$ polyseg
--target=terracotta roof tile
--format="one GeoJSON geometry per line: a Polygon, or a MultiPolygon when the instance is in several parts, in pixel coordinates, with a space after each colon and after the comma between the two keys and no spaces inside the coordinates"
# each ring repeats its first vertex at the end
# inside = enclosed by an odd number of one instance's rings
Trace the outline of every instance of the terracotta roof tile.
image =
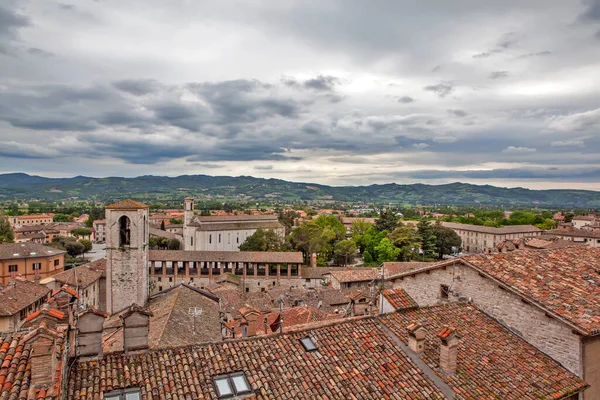
{"type": "Polygon", "coordinates": [[[149,261],[195,261],[199,262],[203,261],[216,262],[241,262],[264,263],[286,263],[301,264],[304,260],[301,252],[254,252],[232,251],[192,251],[170,250],[151,250],[149,253],[149,261]]]}
{"type": "Polygon", "coordinates": [[[420,268],[428,266],[433,264],[433,262],[384,262],[382,265],[386,279],[391,276],[404,272],[411,271],[420,268]]]}
{"type": "Polygon", "coordinates": [[[375,279],[379,278],[379,274],[378,269],[374,268],[357,268],[352,270],[342,271],[334,271],[330,272],[331,276],[341,283],[352,282],[356,282],[371,281],[375,279]]]}
{"type": "Polygon", "coordinates": [[[64,250],[61,250],[40,244],[29,242],[24,243],[8,243],[0,244],[0,260],[5,260],[29,258],[40,257],[51,257],[66,253],[64,250]]]}
{"type": "Polygon", "coordinates": [[[33,304],[38,301],[47,298],[51,291],[47,287],[33,282],[22,279],[16,279],[0,290],[0,316],[8,316],[13,315],[19,312],[23,309],[33,304]]]}
{"type": "Polygon", "coordinates": [[[148,206],[140,202],[135,201],[130,199],[126,199],[107,206],[104,208],[109,209],[134,210],[135,209],[145,209],[149,208],[148,206]]]}
{"type": "Polygon", "coordinates": [[[598,263],[600,259],[600,249],[586,246],[550,250],[526,250],[509,253],[486,255],[472,255],[462,258],[466,263],[491,276],[530,300],[574,325],[584,334],[593,335],[600,333],[600,267],[598,263]]]}
{"type": "Polygon", "coordinates": [[[408,295],[402,288],[397,288],[395,289],[388,289],[383,291],[382,294],[386,300],[390,303],[395,310],[411,309],[418,307],[418,305],[413,298],[408,295]]]}
{"type": "Polygon", "coordinates": [[[443,399],[443,394],[433,383],[429,374],[445,381],[455,393],[457,400],[500,398],[504,400],[558,399],[569,393],[573,394],[585,389],[587,385],[550,358],[509,331],[487,315],[468,305],[453,304],[390,314],[380,317],[358,318],[318,323],[319,327],[305,327],[285,333],[199,345],[152,350],[139,354],[126,355],[119,353],[105,355],[103,360],[78,363],[73,367],[68,386],[68,399],[87,400],[95,399],[104,392],[125,387],[140,387],[142,398],[181,399],[217,399],[212,378],[217,375],[240,371],[244,372],[253,391],[253,399],[443,399]],[[440,370],[438,363],[440,340],[435,336],[445,326],[460,330],[462,337],[458,350],[457,373],[449,377],[440,370]],[[427,372],[422,371],[397,344],[397,339],[407,342],[407,326],[415,320],[427,330],[423,359],[428,367],[427,372]],[[307,352],[299,341],[308,336],[316,343],[317,351],[307,352]]]}
{"type": "Polygon", "coordinates": [[[103,258],[62,272],[52,276],[56,281],[63,284],[67,284],[74,287],[78,286],[84,288],[99,280],[106,272],[106,259],[103,258]]]}
{"type": "Polygon", "coordinates": [[[500,234],[528,233],[535,232],[539,232],[542,230],[532,225],[513,225],[496,228],[497,227],[489,227],[478,225],[465,224],[448,222],[442,222],[442,226],[454,229],[458,229],[476,232],[486,233],[499,235],[500,234]]]}
{"type": "Polygon", "coordinates": [[[583,381],[568,371],[558,363],[501,325],[495,320],[472,305],[454,303],[450,305],[442,305],[411,310],[389,314],[381,317],[384,324],[406,344],[408,340],[408,326],[415,323],[424,327],[427,333],[424,352],[421,358],[431,368],[454,390],[457,399],[493,399],[514,400],[559,399],[569,394],[577,393],[587,386],[583,381]],[[438,332],[446,339],[455,330],[460,333],[461,339],[458,347],[457,372],[451,376],[444,374],[439,365],[440,343],[438,332]]]}

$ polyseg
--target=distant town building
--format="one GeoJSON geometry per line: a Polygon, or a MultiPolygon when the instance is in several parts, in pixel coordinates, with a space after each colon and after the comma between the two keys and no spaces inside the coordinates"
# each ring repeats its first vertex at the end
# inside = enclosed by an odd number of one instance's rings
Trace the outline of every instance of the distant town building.
{"type": "Polygon", "coordinates": [[[32,225],[45,224],[52,223],[54,214],[29,214],[31,215],[9,216],[8,219],[11,226],[32,225]]]}
{"type": "Polygon", "coordinates": [[[586,226],[590,225],[594,225],[600,222],[600,218],[593,215],[589,215],[587,216],[574,216],[572,219],[572,224],[574,228],[579,229],[583,228],[586,226]]]}
{"type": "Polygon", "coordinates": [[[546,234],[552,235],[564,240],[570,241],[574,243],[584,244],[591,247],[600,248],[600,230],[594,229],[594,225],[584,225],[583,228],[576,228],[570,225],[560,225],[558,229],[556,229],[545,231],[546,234]]]}
{"type": "Polygon", "coordinates": [[[506,226],[498,228],[475,225],[446,222],[442,222],[442,226],[452,229],[461,237],[462,241],[461,247],[466,251],[472,253],[492,253],[496,251],[497,244],[509,239],[516,239],[528,236],[537,236],[542,234],[542,230],[532,225],[518,225],[506,226]]]}
{"type": "Polygon", "coordinates": [[[0,284],[5,285],[20,276],[28,280],[39,280],[50,277],[64,270],[64,257],[65,251],[35,243],[18,243],[6,244],[0,244],[0,284]]]}
{"type": "Polygon", "coordinates": [[[91,306],[103,311],[106,310],[106,259],[101,259],[66,270],[55,275],[51,278],[54,282],[54,289],[60,289],[63,285],[67,285],[75,290],[79,297],[79,304],[84,307],[91,306]]]}
{"type": "Polygon", "coordinates": [[[104,243],[106,240],[106,221],[107,220],[103,219],[101,220],[97,220],[93,221],[93,225],[92,225],[94,233],[94,240],[95,242],[104,243]]]}
{"type": "Polygon", "coordinates": [[[184,222],[183,226],[184,246],[184,250],[211,251],[239,251],[239,246],[250,236],[259,229],[274,231],[283,238],[285,235],[285,229],[283,225],[278,222],[277,215],[263,215],[205,216],[194,216],[194,200],[191,198],[186,198],[184,202],[184,222]]]}

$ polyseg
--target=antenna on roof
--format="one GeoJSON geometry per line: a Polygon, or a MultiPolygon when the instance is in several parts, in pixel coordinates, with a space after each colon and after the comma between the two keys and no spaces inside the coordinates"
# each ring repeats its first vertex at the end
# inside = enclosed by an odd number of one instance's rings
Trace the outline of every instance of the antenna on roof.
{"type": "Polygon", "coordinates": [[[189,315],[192,316],[193,320],[193,335],[195,335],[196,319],[196,317],[201,315],[202,313],[202,308],[198,307],[189,307],[188,312],[189,315]]]}

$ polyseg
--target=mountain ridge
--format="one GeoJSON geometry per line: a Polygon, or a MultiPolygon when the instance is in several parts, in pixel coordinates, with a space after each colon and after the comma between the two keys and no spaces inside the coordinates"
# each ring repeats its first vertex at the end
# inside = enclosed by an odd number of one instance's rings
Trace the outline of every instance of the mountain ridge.
{"type": "Polygon", "coordinates": [[[62,200],[75,197],[98,201],[106,201],[128,197],[143,200],[153,200],[178,199],[188,196],[210,199],[239,200],[261,200],[302,201],[319,200],[351,202],[422,204],[485,204],[494,205],[600,207],[600,191],[572,189],[558,189],[536,190],[518,187],[511,188],[455,182],[440,185],[387,183],[364,186],[333,186],[307,182],[293,182],[275,178],[258,178],[250,176],[239,176],[181,175],[176,177],[149,175],[134,177],[109,177],[97,178],[78,175],[70,178],[52,178],[18,172],[0,175],[0,200],[27,199],[34,198],[50,201],[62,200]]]}

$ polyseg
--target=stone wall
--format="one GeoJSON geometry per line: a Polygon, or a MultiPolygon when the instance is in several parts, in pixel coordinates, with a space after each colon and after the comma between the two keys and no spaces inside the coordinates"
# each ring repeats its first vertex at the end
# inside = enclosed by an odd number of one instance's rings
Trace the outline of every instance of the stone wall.
{"type": "Polygon", "coordinates": [[[443,269],[439,269],[394,281],[394,287],[401,287],[421,306],[431,305],[446,301],[470,300],[484,311],[540,349],[561,363],[568,369],[581,377],[581,353],[580,336],[573,333],[571,328],[562,322],[548,316],[538,307],[524,302],[516,295],[506,290],[501,289],[493,280],[483,277],[476,270],[460,264],[443,269]],[[441,288],[442,283],[450,288],[449,299],[443,299],[441,288]]]}
{"type": "MultiPolygon", "coordinates": [[[[253,278],[247,277],[244,284],[240,277],[240,282],[236,286],[241,290],[248,292],[258,292],[267,290],[271,288],[300,288],[304,287],[304,279],[297,277],[288,278],[286,277],[280,277],[278,281],[276,277],[262,278],[253,278]]],[[[211,280],[207,277],[191,277],[187,280],[184,275],[176,276],[150,276],[151,295],[172,287],[183,282],[200,289],[206,289],[211,285],[216,284],[220,276],[216,276],[211,280]]]]}

